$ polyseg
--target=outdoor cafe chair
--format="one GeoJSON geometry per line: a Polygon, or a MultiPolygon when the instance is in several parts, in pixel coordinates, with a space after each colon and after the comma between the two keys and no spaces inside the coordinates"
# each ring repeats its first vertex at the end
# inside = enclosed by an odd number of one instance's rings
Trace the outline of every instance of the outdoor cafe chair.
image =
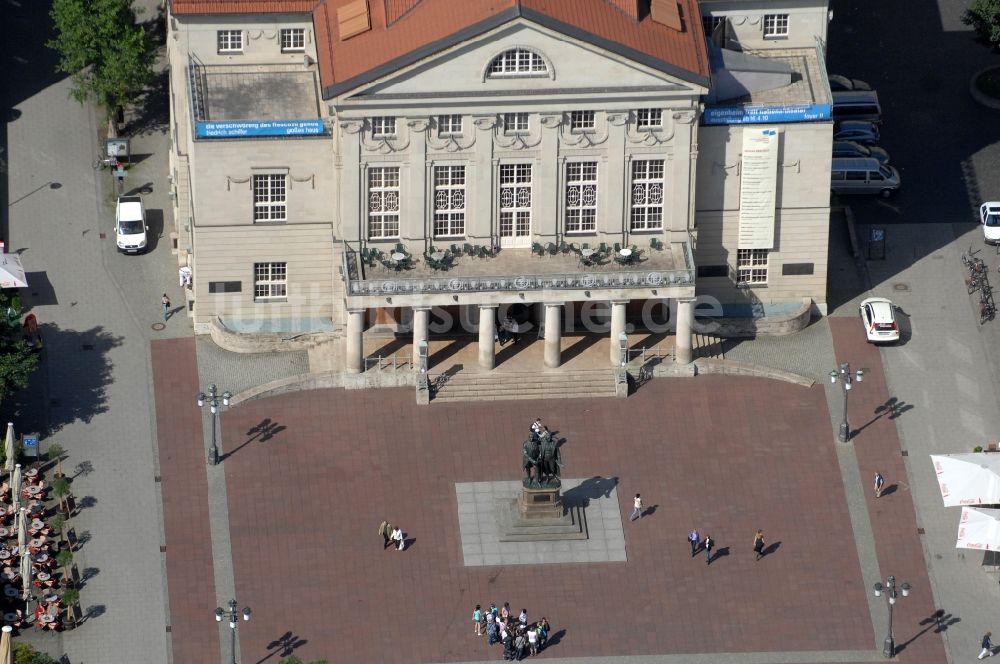
{"type": "Polygon", "coordinates": [[[532,244],[532,253],[542,256],[544,255],[544,248],[540,243],[534,242],[532,244]]]}

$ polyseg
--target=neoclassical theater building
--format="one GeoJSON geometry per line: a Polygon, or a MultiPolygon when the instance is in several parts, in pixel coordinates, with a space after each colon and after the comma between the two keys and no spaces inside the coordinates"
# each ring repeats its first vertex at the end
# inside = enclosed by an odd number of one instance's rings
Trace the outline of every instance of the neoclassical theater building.
{"type": "Polygon", "coordinates": [[[494,366],[494,326],[512,307],[543,331],[546,366],[559,366],[560,335],[590,319],[601,321],[609,337],[609,362],[618,361],[616,341],[628,322],[640,325],[651,317],[677,327],[677,361],[690,361],[690,333],[697,297],[713,298],[723,313],[809,302],[818,313],[825,313],[830,190],[830,92],[823,59],[827,3],[783,0],[578,0],[170,0],[171,180],[178,261],[193,268],[188,310],[199,333],[219,324],[237,332],[335,333],[343,338],[347,371],[363,369],[363,337],[375,328],[413,335],[414,349],[444,322],[479,335],[479,363],[494,366]]]}

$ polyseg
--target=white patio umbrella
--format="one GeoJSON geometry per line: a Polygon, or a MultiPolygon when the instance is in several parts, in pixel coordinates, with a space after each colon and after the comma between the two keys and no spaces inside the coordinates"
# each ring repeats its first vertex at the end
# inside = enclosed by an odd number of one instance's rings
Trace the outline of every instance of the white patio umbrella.
{"type": "Polygon", "coordinates": [[[1000,509],[963,507],[958,530],[956,548],[962,548],[992,551],[1000,550],[1000,509]]]}
{"type": "Polygon", "coordinates": [[[16,521],[18,545],[20,553],[26,551],[27,535],[26,508],[22,507],[16,514],[16,521]]]}
{"type": "Polygon", "coordinates": [[[0,288],[23,288],[28,286],[24,269],[18,254],[8,254],[4,253],[0,255],[0,288]]]}
{"type": "Polygon", "coordinates": [[[12,664],[13,660],[11,634],[13,627],[9,625],[4,625],[0,631],[0,659],[0,664],[12,664]]]}
{"type": "MultiPolygon", "coordinates": [[[[22,599],[27,601],[30,595],[30,591],[32,578],[32,572],[31,557],[26,549],[22,552],[20,566],[20,573],[22,580],[22,599]]],[[[27,606],[25,612],[27,614],[27,606]]]]}
{"type": "Polygon", "coordinates": [[[14,425],[10,421],[7,425],[6,437],[4,442],[5,456],[5,470],[9,472],[13,470],[15,461],[14,456],[14,425]]]}
{"type": "Polygon", "coordinates": [[[1000,504],[1000,453],[965,453],[963,454],[931,455],[945,507],[951,506],[1000,504]]]}
{"type": "Polygon", "coordinates": [[[11,478],[11,486],[12,502],[16,515],[19,505],[20,491],[22,475],[20,464],[16,464],[11,478]]]}

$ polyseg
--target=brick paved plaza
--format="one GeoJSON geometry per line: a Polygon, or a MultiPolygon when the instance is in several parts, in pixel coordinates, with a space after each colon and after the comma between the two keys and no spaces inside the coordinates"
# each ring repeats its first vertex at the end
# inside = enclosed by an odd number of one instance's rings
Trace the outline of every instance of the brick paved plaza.
{"type": "MultiPolygon", "coordinates": [[[[862,575],[823,387],[806,388],[764,379],[705,376],[694,379],[652,380],[627,400],[606,399],[416,406],[412,389],[365,391],[310,391],[248,403],[223,414],[222,435],[237,598],[254,609],[254,620],[239,627],[243,662],[255,662],[275,653],[279,639],[303,642],[295,653],[304,660],[368,662],[433,662],[497,660],[502,652],[471,633],[473,605],[508,602],[536,619],[546,615],[553,627],[552,644],[543,657],[728,653],[812,653],[808,661],[843,660],[850,651],[862,662],[879,658],[868,598],[873,578],[862,575]],[[567,478],[616,477],[623,520],[627,520],[633,493],[641,492],[650,514],[624,527],[628,562],[464,567],[459,535],[455,483],[512,480],[520,474],[520,444],[533,417],[539,416],[563,438],[567,478]],[[711,566],[692,558],[684,536],[692,525],[716,538],[719,555],[711,566]],[[384,550],[375,530],[383,517],[401,525],[413,541],[406,552],[384,550]],[[774,552],[756,563],[750,550],[753,532],[762,527],[774,552]],[[266,442],[247,432],[263,422],[278,431],[266,442]]],[[[896,606],[896,639],[902,645],[916,635],[920,648],[903,647],[902,661],[944,662],[942,645],[925,620],[934,613],[908,494],[900,490],[870,511],[882,571],[911,581],[915,593],[896,606]]],[[[186,638],[213,640],[216,625],[177,614],[211,598],[212,588],[183,601],[173,589],[189,582],[171,562],[171,551],[203,570],[212,548],[191,518],[199,513],[190,495],[185,509],[171,510],[170,474],[163,468],[172,622],[186,624],[186,638]]],[[[861,355],[870,376],[852,402],[852,424],[862,425],[885,391],[877,351],[852,345],[849,330],[835,327],[836,349],[861,355]]],[[[866,494],[870,456],[895,458],[883,471],[891,478],[903,477],[893,423],[882,417],[854,440],[866,494]]],[[[162,434],[176,420],[159,418],[161,463],[204,452],[199,446],[162,434]]],[[[157,399],[171,372],[187,370],[176,358],[159,366],[157,399]]]]}

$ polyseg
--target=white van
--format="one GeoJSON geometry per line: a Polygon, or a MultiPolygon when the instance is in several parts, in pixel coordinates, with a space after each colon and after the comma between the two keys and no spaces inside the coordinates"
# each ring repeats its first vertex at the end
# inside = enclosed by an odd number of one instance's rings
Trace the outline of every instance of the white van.
{"type": "Polygon", "coordinates": [[[894,167],[884,164],[873,158],[832,158],[831,189],[835,194],[879,194],[884,197],[888,197],[901,186],[899,173],[894,167]]]}
{"type": "Polygon", "coordinates": [[[877,93],[871,90],[866,91],[858,90],[851,91],[838,91],[832,93],[832,117],[835,121],[852,120],[863,120],[877,123],[881,123],[881,110],[877,93]]]}

